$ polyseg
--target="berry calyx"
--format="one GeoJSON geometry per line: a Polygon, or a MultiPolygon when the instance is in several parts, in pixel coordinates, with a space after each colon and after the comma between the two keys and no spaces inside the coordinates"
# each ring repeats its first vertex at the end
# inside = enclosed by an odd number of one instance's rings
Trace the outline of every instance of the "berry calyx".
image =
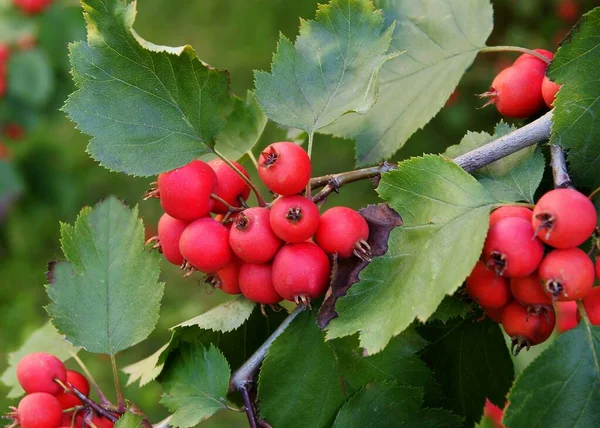
{"type": "Polygon", "coordinates": [[[595,277],[594,264],[585,252],[580,249],[575,247],[575,248],[553,250],[545,256],[539,267],[539,274],[544,286],[545,292],[555,300],[563,301],[578,300],[584,298],[591,290],[593,286],[595,277]]]}
{"type": "Polygon", "coordinates": [[[270,211],[266,208],[258,207],[254,207],[245,210],[238,214],[234,224],[229,233],[229,242],[236,255],[246,262],[250,263],[259,264],[265,263],[273,259],[278,250],[282,246],[282,241],[276,236],[271,227],[270,222],[270,211]]]}
{"type": "Polygon", "coordinates": [[[491,227],[504,218],[513,217],[517,217],[522,218],[528,221],[531,221],[533,213],[531,209],[525,207],[519,206],[504,206],[495,210],[490,214],[489,227],[491,227]]]}
{"type": "Polygon", "coordinates": [[[367,242],[369,235],[369,227],[367,222],[358,212],[346,207],[335,207],[326,211],[322,214],[317,232],[315,237],[318,244],[327,254],[337,254],[341,258],[348,258],[354,255],[366,261],[370,261],[371,254],[370,247],[367,242]]]}
{"type": "Polygon", "coordinates": [[[16,417],[21,428],[58,428],[62,419],[62,409],[58,401],[54,395],[42,392],[37,392],[24,396],[19,403],[16,414],[16,417]]]}
{"type": "MultiPolygon", "coordinates": [[[[215,193],[219,197],[226,201],[230,205],[234,207],[241,207],[240,199],[244,201],[248,199],[250,192],[250,188],[246,182],[239,176],[237,172],[221,159],[215,159],[208,162],[208,164],[214,171],[218,180],[218,184],[215,193]]],[[[225,214],[230,210],[221,201],[215,201],[212,212],[220,214],[225,214]]],[[[239,171],[249,178],[249,175],[243,166],[234,161],[229,161],[240,170],[239,171]]]]}
{"type": "Polygon", "coordinates": [[[304,242],[295,244],[287,244],[280,249],[273,262],[273,282],[276,292],[285,299],[291,301],[306,303],[323,295],[328,287],[330,276],[330,262],[324,251],[313,243],[304,242]]]}
{"type": "Polygon", "coordinates": [[[311,171],[311,164],[309,156],[303,148],[298,145],[291,142],[278,142],[270,145],[262,152],[258,160],[258,173],[261,179],[268,188],[276,194],[287,196],[294,195],[302,192],[306,187],[310,179],[311,171]]]}
{"type": "Polygon", "coordinates": [[[158,242],[156,246],[163,254],[169,262],[175,265],[182,265],[184,258],[179,247],[179,242],[182,234],[189,224],[189,223],[172,217],[166,213],[161,216],[158,225],[158,242]]]}
{"type": "Polygon", "coordinates": [[[273,284],[273,267],[271,263],[261,264],[256,264],[246,263],[241,266],[239,277],[240,288],[244,296],[250,300],[265,305],[270,305],[279,303],[283,298],[276,291],[273,284]]]}
{"type": "MultiPolygon", "coordinates": [[[[158,194],[163,210],[172,217],[189,222],[208,215],[213,208],[214,204],[211,194],[215,192],[217,185],[217,176],[211,167],[206,162],[195,160],[184,166],[158,175],[158,194]]],[[[148,193],[152,197],[152,192],[148,193]]]]}
{"type": "Polygon", "coordinates": [[[209,276],[206,281],[214,288],[218,288],[227,294],[236,295],[241,293],[239,282],[239,275],[242,262],[237,256],[233,256],[232,261],[222,268],[218,270],[209,276]]]}
{"type": "Polygon", "coordinates": [[[500,276],[493,271],[487,268],[483,262],[478,261],[470,275],[466,280],[466,291],[473,300],[482,306],[488,308],[499,308],[505,306],[511,299],[511,295],[508,282],[506,278],[500,276]]]}
{"type": "Polygon", "coordinates": [[[46,393],[55,395],[62,391],[62,387],[53,379],[57,379],[61,382],[66,382],[67,373],[64,364],[56,357],[50,354],[41,352],[37,352],[28,354],[20,360],[17,366],[17,378],[21,386],[27,394],[38,393],[46,393]]]}
{"type": "Polygon", "coordinates": [[[522,306],[532,306],[536,307],[543,306],[552,306],[552,301],[551,297],[547,295],[542,285],[542,281],[537,273],[534,273],[526,277],[512,278],[510,281],[510,288],[513,296],[522,306]]]}
{"type": "Polygon", "coordinates": [[[315,203],[310,199],[303,196],[295,195],[297,196],[286,196],[276,200],[271,208],[270,217],[270,223],[274,233],[281,239],[290,243],[297,243],[305,241],[313,236],[316,232],[319,226],[320,215],[319,210],[315,203]]]}
{"type": "Polygon", "coordinates": [[[233,255],[229,243],[229,230],[220,223],[210,218],[201,218],[189,224],[182,234],[179,243],[179,247],[184,259],[196,269],[205,273],[213,273],[224,267],[231,262],[233,255]]]}
{"type": "Polygon", "coordinates": [[[512,350],[516,356],[525,346],[528,350],[532,345],[536,345],[541,343],[548,339],[554,329],[555,323],[555,316],[553,311],[546,311],[538,313],[530,312],[518,302],[514,301],[506,306],[503,313],[502,320],[503,328],[512,341],[512,350]]]}
{"type": "Polygon", "coordinates": [[[549,108],[553,108],[553,103],[556,97],[556,95],[562,85],[560,85],[552,81],[546,76],[545,76],[542,83],[542,94],[544,101],[549,108]]]}
{"type": "Polygon", "coordinates": [[[554,189],[543,195],[535,206],[533,215],[532,224],[539,238],[548,245],[561,249],[579,246],[588,239],[596,227],[597,215],[594,205],[584,194],[572,189],[554,189]]]}
{"type": "Polygon", "coordinates": [[[598,326],[600,325],[600,287],[595,287],[584,297],[583,301],[583,305],[588,318],[591,324],[598,326]]]}
{"type": "Polygon", "coordinates": [[[508,277],[520,277],[529,275],[535,271],[543,257],[544,249],[540,240],[534,237],[534,231],[529,221],[516,217],[508,217],[499,221],[489,229],[483,251],[483,257],[486,264],[498,274],[508,277]]]}

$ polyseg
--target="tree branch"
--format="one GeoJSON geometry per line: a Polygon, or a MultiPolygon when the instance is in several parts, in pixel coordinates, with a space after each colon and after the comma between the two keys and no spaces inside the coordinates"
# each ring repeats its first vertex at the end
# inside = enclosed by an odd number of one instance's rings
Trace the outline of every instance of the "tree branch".
{"type": "Polygon", "coordinates": [[[550,147],[551,153],[551,165],[552,169],[555,188],[573,188],[573,187],[567,168],[564,151],[560,146],[552,144],[550,147]]]}

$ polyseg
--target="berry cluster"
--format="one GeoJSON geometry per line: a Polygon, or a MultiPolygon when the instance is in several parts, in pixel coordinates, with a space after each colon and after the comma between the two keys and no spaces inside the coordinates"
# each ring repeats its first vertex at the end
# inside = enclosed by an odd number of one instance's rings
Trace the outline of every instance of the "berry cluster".
{"type": "Polygon", "coordinates": [[[91,389],[88,381],[80,372],[67,370],[62,361],[53,355],[41,352],[29,354],[22,358],[17,365],[17,380],[26,393],[19,403],[17,408],[12,408],[12,412],[6,416],[14,421],[11,426],[19,425],[23,428],[52,428],[80,426],[88,426],[92,428],[112,428],[114,423],[102,416],[97,414],[82,402],[81,397],[87,397],[91,389]]]}
{"type": "Polygon", "coordinates": [[[53,0],[13,0],[13,4],[24,13],[28,15],[35,15],[43,12],[52,4],[53,0]]]}
{"type": "MultiPolygon", "coordinates": [[[[494,79],[489,91],[479,96],[488,99],[484,107],[491,104],[495,105],[499,113],[506,117],[515,118],[527,118],[539,112],[546,107],[552,108],[552,104],[561,85],[552,82],[546,75],[547,63],[531,54],[523,54],[509,67],[501,71],[494,79]]],[[[551,60],[555,57],[553,53],[543,49],[534,49],[539,54],[551,60]]]]}
{"type": "Polygon", "coordinates": [[[355,211],[345,207],[330,208],[321,215],[318,207],[311,198],[302,194],[309,184],[311,171],[310,158],[303,148],[291,142],[276,142],[267,147],[258,158],[258,173],[261,180],[276,197],[272,203],[256,207],[247,207],[251,183],[247,171],[235,161],[213,160],[207,163],[197,160],[175,170],[159,175],[156,188],[148,192],[147,196],[158,197],[165,212],[158,223],[158,236],[152,239],[168,261],[190,272],[199,271],[209,275],[207,282],[229,294],[242,294],[249,299],[263,305],[272,305],[284,300],[307,303],[323,295],[329,283],[331,264],[328,255],[336,254],[341,258],[357,256],[367,260],[370,256],[370,248],[366,241],[369,235],[369,228],[366,220],[355,211]]]}
{"type": "Polygon", "coordinates": [[[512,338],[517,354],[523,347],[543,343],[551,334],[555,325],[555,305],[561,302],[571,302],[582,299],[592,323],[600,323],[600,288],[593,288],[596,273],[600,278],[600,261],[594,264],[588,255],[579,248],[595,231],[597,218],[595,207],[586,196],[572,189],[555,189],[542,196],[532,211],[526,207],[514,206],[502,207],[491,213],[488,233],[481,258],[466,281],[466,290],[472,299],[481,305],[491,319],[503,325],[505,331],[512,338]]]}

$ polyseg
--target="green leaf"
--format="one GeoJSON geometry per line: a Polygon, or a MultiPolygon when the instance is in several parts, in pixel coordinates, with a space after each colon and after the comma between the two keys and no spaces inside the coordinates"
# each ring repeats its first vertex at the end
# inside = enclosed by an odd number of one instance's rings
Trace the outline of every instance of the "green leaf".
{"type": "Polygon", "coordinates": [[[432,315],[445,296],[454,293],[467,277],[481,254],[489,222],[489,213],[494,202],[486,190],[470,175],[453,162],[441,156],[428,156],[410,159],[399,164],[398,169],[383,175],[378,190],[381,197],[404,218],[404,225],[393,229],[388,242],[389,250],[385,255],[376,258],[360,273],[360,282],[351,287],[345,297],[338,299],[335,309],[339,316],[329,324],[327,337],[331,339],[360,332],[360,344],[371,354],[383,349],[392,337],[404,331],[416,318],[424,322],[432,315]]]}
{"type": "Polygon", "coordinates": [[[194,426],[221,410],[225,409],[230,373],[228,362],[218,349],[213,346],[206,348],[199,344],[181,346],[172,358],[160,377],[164,392],[161,399],[161,404],[165,405],[173,414],[169,422],[170,427],[189,427],[194,426]]]}
{"type": "Polygon", "coordinates": [[[97,205],[93,210],[89,208],[83,209],[73,226],[61,224],[61,244],[67,261],[59,261],[50,269],[50,284],[46,289],[52,302],[47,308],[55,326],[73,343],[91,352],[114,355],[118,352],[138,343],[149,335],[157,322],[164,284],[158,282],[160,271],[158,254],[144,248],[144,227],[138,216],[137,208],[129,209],[113,196],[97,205]]]}
{"type": "Polygon", "coordinates": [[[120,0],[82,0],[87,26],[87,43],[77,42],[70,46],[73,79],[79,89],[69,97],[64,109],[81,131],[93,137],[87,151],[105,167],[130,174],[148,176],[179,167],[204,154],[211,152],[219,132],[225,124],[225,117],[230,110],[228,73],[210,68],[199,60],[190,46],[174,48],[154,45],[140,38],[132,28],[136,12],[136,2],[120,0]]]}
{"type": "Polygon", "coordinates": [[[203,329],[224,332],[228,332],[238,328],[250,317],[256,306],[256,304],[241,296],[213,308],[207,312],[180,324],[175,327],[184,327],[197,326],[203,329]]]}
{"type": "Polygon", "coordinates": [[[428,368],[415,354],[423,348],[425,343],[413,330],[409,330],[396,338],[384,352],[366,357],[361,349],[357,348],[356,338],[348,338],[326,342],[323,333],[316,324],[313,313],[305,313],[300,315],[272,345],[263,364],[260,374],[258,391],[261,415],[273,426],[298,427],[330,427],[340,406],[353,394],[366,384],[375,380],[392,381],[411,387],[437,387],[428,368]],[[303,408],[302,412],[292,411],[303,408]]]}
{"type": "Polygon", "coordinates": [[[598,124],[600,113],[600,87],[598,83],[600,76],[600,6],[583,16],[578,24],[558,50],[548,70],[548,75],[551,80],[563,85],[559,91],[555,100],[552,130],[550,143],[559,145],[568,150],[568,160],[570,164],[570,171],[575,181],[582,186],[594,188],[600,186],[600,143],[600,128],[598,124]]]}
{"type": "Polygon", "coordinates": [[[397,22],[391,48],[407,53],[386,63],[382,68],[380,82],[380,96],[371,110],[363,116],[348,114],[323,131],[356,141],[357,164],[372,164],[391,157],[408,139],[413,133],[424,126],[443,106],[458,84],[463,74],[470,66],[480,48],[484,47],[486,41],[493,28],[493,10],[488,0],[449,0],[441,2],[437,0],[380,0],[375,3],[383,9],[386,24],[397,22]]]}
{"type": "Polygon", "coordinates": [[[61,3],[55,2],[52,6],[39,17],[39,33],[38,38],[40,45],[48,55],[53,67],[66,71],[70,70],[70,64],[68,56],[68,43],[76,41],[85,40],[85,23],[79,6],[74,7],[61,3]]]}
{"type": "Polygon", "coordinates": [[[403,426],[401,427],[457,428],[462,426],[462,419],[448,411],[436,409],[421,409],[423,398],[423,393],[421,389],[402,386],[392,383],[375,382],[367,385],[355,395],[340,409],[332,428],[373,428],[403,426]]]}
{"type": "Polygon", "coordinates": [[[75,347],[65,340],[63,336],[58,333],[52,324],[48,321],[45,325],[32,333],[19,350],[13,352],[8,355],[8,366],[0,377],[0,381],[6,386],[10,388],[8,395],[9,398],[17,398],[25,393],[18,382],[16,374],[16,367],[19,361],[25,356],[34,352],[44,352],[49,353],[64,361],[66,361],[78,353],[79,348],[75,347]]]}
{"type": "Polygon", "coordinates": [[[552,345],[524,369],[516,381],[508,398],[510,404],[505,412],[504,421],[507,426],[512,427],[526,426],[587,427],[600,426],[600,356],[600,327],[590,326],[583,320],[577,328],[560,335],[552,345]]]}
{"type": "Polygon", "coordinates": [[[122,371],[130,376],[127,381],[127,386],[131,385],[139,381],[139,386],[141,387],[147,384],[156,378],[161,373],[164,366],[164,363],[159,364],[159,360],[164,351],[166,351],[170,344],[170,342],[158,349],[155,353],[144,359],[123,368],[122,371]]]}
{"type": "Polygon", "coordinates": [[[115,428],[142,428],[145,426],[143,416],[135,414],[128,410],[114,425],[115,428]]]}
{"type": "Polygon", "coordinates": [[[55,85],[54,75],[48,58],[45,53],[37,49],[33,49],[15,53],[10,59],[7,85],[8,85],[7,91],[9,95],[32,107],[39,108],[44,106],[49,100],[53,92],[55,85]]]}
{"type": "Polygon", "coordinates": [[[283,125],[301,129],[311,134],[352,110],[363,114],[373,106],[378,94],[379,71],[383,63],[398,54],[387,54],[394,28],[393,23],[384,30],[382,13],[374,9],[373,4],[366,0],[332,0],[328,5],[319,5],[315,20],[301,21],[300,34],[294,44],[282,34],[273,61],[271,73],[260,71],[255,72],[256,93],[259,103],[269,118],[283,125]]]}
{"type": "Polygon", "coordinates": [[[454,318],[466,318],[472,312],[472,305],[464,299],[460,297],[455,293],[454,295],[445,297],[440,304],[434,313],[429,317],[428,322],[438,321],[445,323],[454,318]]]}
{"type": "MultiPolygon", "coordinates": [[[[534,195],[542,179],[545,166],[545,161],[540,149],[533,146],[519,151],[472,173],[478,180],[490,193],[496,200],[506,202],[516,202],[521,201],[534,202],[534,195]]],[[[452,159],[486,144],[517,129],[501,121],[496,128],[493,136],[486,133],[468,132],[458,145],[450,146],[444,154],[452,159]]]]}
{"type": "Polygon", "coordinates": [[[445,324],[437,323],[428,324],[419,329],[423,337],[431,343],[422,356],[432,370],[446,397],[444,406],[465,417],[470,425],[481,419],[486,397],[502,408],[507,393],[511,387],[514,374],[513,364],[500,328],[497,324],[489,320],[474,322],[470,319],[455,319],[445,324]]]}

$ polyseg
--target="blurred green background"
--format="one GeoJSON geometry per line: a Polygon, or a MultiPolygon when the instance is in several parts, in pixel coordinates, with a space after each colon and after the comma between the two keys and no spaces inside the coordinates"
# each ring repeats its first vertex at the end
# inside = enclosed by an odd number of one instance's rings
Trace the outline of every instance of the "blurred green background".
{"type": "MultiPolygon", "coordinates": [[[[18,348],[31,332],[43,325],[47,318],[43,306],[47,304],[44,274],[48,261],[61,258],[59,243],[59,222],[73,222],[82,206],[91,205],[113,193],[130,205],[139,205],[149,237],[155,233],[160,207],[157,201],[140,201],[151,179],[139,179],[107,171],[87,156],[85,149],[88,138],[80,134],[58,109],[72,88],[68,73],[66,41],[84,38],[83,20],[76,1],[59,1],[43,16],[27,19],[11,8],[8,0],[0,0],[0,42],[15,42],[30,33],[37,34],[40,57],[31,59],[33,64],[46,61],[53,69],[42,85],[27,89],[35,108],[8,100],[0,100],[0,122],[17,122],[27,128],[26,137],[15,140],[4,135],[0,138],[11,153],[10,160],[22,178],[24,192],[0,222],[0,373],[6,366],[7,353],[18,348]],[[48,92],[43,100],[36,99],[42,91],[48,92]]],[[[191,43],[201,59],[218,68],[230,70],[233,93],[243,96],[253,85],[252,69],[268,69],[280,32],[293,39],[297,34],[299,18],[313,18],[318,0],[191,0],[176,2],[169,0],[144,0],[139,2],[135,27],[141,36],[155,43],[176,46],[191,43]]],[[[495,74],[515,58],[515,54],[486,54],[478,57],[449,103],[431,123],[415,134],[395,159],[400,159],[425,152],[442,152],[448,145],[456,144],[467,131],[491,131],[500,118],[494,108],[476,110],[481,103],[473,94],[486,91],[495,74]]],[[[573,22],[564,12],[557,13],[562,2],[551,0],[500,0],[494,2],[495,28],[488,45],[512,45],[553,50],[573,22]]],[[[118,356],[120,367],[146,357],[170,339],[168,328],[203,312],[223,299],[221,292],[208,295],[200,276],[183,280],[179,269],[164,262],[163,279],[167,285],[157,329],[146,341],[118,356]]],[[[314,176],[353,169],[354,154],[353,143],[320,135],[315,138],[314,176]]],[[[140,389],[135,386],[126,388],[126,396],[136,403],[155,423],[167,413],[157,402],[161,391],[155,383],[140,389]]],[[[330,198],[329,204],[342,204],[357,208],[375,201],[375,194],[369,182],[353,184],[330,198]]],[[[84,359],[109,396],[114,396],[109,361],[102,355],[82,355],[84,359]]],[[[211,419],[205,426],[245,426],[244,417],[230,412],[211,419]]],[[[259,145],[284,139],[286,132],[270,122],[259,145]]],[[[4,399],[7,389],[0,385],[0,410],[16,402],[4,399]]],[[[596,1],[574,2],[582,13],[592,8],[596,1]]],[[[531,359],[531,354],[519,356],[518,369],[531,359]]],[[[245,158],[243,164],[252,171],[251,163],[245,158]]]]}

